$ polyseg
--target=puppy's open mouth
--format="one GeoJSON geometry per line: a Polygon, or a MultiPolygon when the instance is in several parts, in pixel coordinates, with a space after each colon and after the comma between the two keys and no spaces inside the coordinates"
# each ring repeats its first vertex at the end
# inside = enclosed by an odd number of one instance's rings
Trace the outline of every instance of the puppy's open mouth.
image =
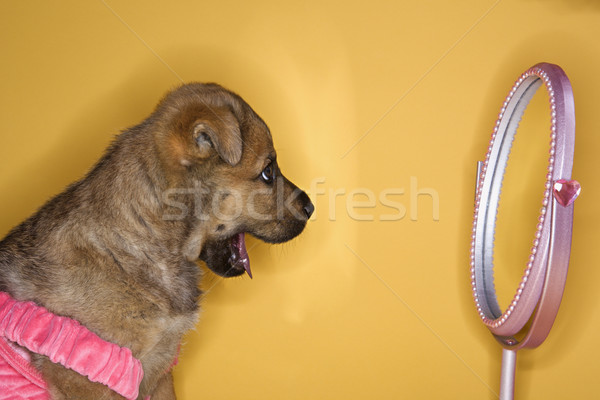
{"type": "Polygon", "coordinates": [[[211,241],[205,244],[200,255],[200,259],[206,263],[209,269],[218,275],[225,277],[229,277],[238,276],[247,273],[252,279],[252,273],[250,267],[250,262],[245,242],[245,233],[241,232],[229,238],[221,240],[211,241]]]}
{"type": "Polygon", "coordinates": [[[231,251],[230,264],[236,266],[241,265],[250,278],[252,278],[252,273],[251,273],[249,257],[247,251],[245,241],[245,233],[242,232],[232,237],[230,245],[231,247],[231,251]]]}

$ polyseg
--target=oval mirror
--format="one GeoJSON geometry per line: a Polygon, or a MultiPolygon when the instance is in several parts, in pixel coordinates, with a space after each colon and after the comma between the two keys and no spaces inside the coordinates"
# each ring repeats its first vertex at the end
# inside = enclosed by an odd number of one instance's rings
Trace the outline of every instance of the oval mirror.
{"type": "Polygon", "coordinates": [[[536,227],[544,199],[545,183],[544,177],[547,173],[549,153],[544,150],[549,148],[551,123],[549,97],[546,89],[542,85],[535,93],[525,111],[518,127],[511,146],[501,188],[494,235],[493,264],[494,284],[498,303],[501,310],[507,310],[522,279],[535,237],[536,227]]]}

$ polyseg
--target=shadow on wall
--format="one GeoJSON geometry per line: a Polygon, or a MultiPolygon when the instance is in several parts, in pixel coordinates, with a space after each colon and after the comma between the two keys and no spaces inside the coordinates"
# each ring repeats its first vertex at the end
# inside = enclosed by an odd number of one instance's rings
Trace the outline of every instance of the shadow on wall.
{"type": "Polygon", "coordinates": [[[600,10],[600,0],[527,0],[533,2],[540,3],[540,5],[546,7],[553,4],[563,8],[571,9],[574,11],[581,11],[587,9],[595,9],[600,10]]]}

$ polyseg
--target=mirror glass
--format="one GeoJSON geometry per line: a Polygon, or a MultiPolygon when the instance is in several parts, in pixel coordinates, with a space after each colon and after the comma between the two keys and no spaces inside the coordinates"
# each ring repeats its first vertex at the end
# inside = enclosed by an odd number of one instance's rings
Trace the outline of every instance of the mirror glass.
{"type": "Polygon", "coordinates": [[[514,138],[503,180],[498,209],[494,239],[494,280],[498,303],[502,311],[507,309],[514,297],[524,274],[533,243],[543,198],[549,157],[551,122],[549,99],[546,88],[542,85],[534,95],[525,111],[514,138]]]}

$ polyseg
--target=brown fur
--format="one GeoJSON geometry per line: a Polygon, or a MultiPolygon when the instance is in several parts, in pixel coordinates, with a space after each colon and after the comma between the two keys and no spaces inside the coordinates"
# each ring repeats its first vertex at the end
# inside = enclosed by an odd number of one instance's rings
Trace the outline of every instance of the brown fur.
{"type": "MultiPolygon", "coordinates": [[[[19,300],[31,300],[57,314],[74,318],[104,339],[129,348],[142,363],[144,372],[139,399],[152,395],[152,400],[175,398],[169,369],[183,334],[197,323],[200,271],[196,263],[200,257],[215,272],[223,276],[240,275],[245,269],[232,261],[231,237],[240,232],[246,232],[273,244],[289,240],[301,232],[314,209],[308,197],[284,177],[277,167],[271,135],[265,123],[240,97],[214,84],[187,84],[168,94],[146,120],[120,134],[92,170],[82,179],[48,202],[34,215],[12,230],[0,244],[0,288],[19,300]],[[263,170],[275,174],[271,183],[260,177],[263,170]]],[[[104,386],[53,363],[44,357],[34,355],[34,362],[47,380],[54,399],[108,399],[121,397],[104,386]]]]}

